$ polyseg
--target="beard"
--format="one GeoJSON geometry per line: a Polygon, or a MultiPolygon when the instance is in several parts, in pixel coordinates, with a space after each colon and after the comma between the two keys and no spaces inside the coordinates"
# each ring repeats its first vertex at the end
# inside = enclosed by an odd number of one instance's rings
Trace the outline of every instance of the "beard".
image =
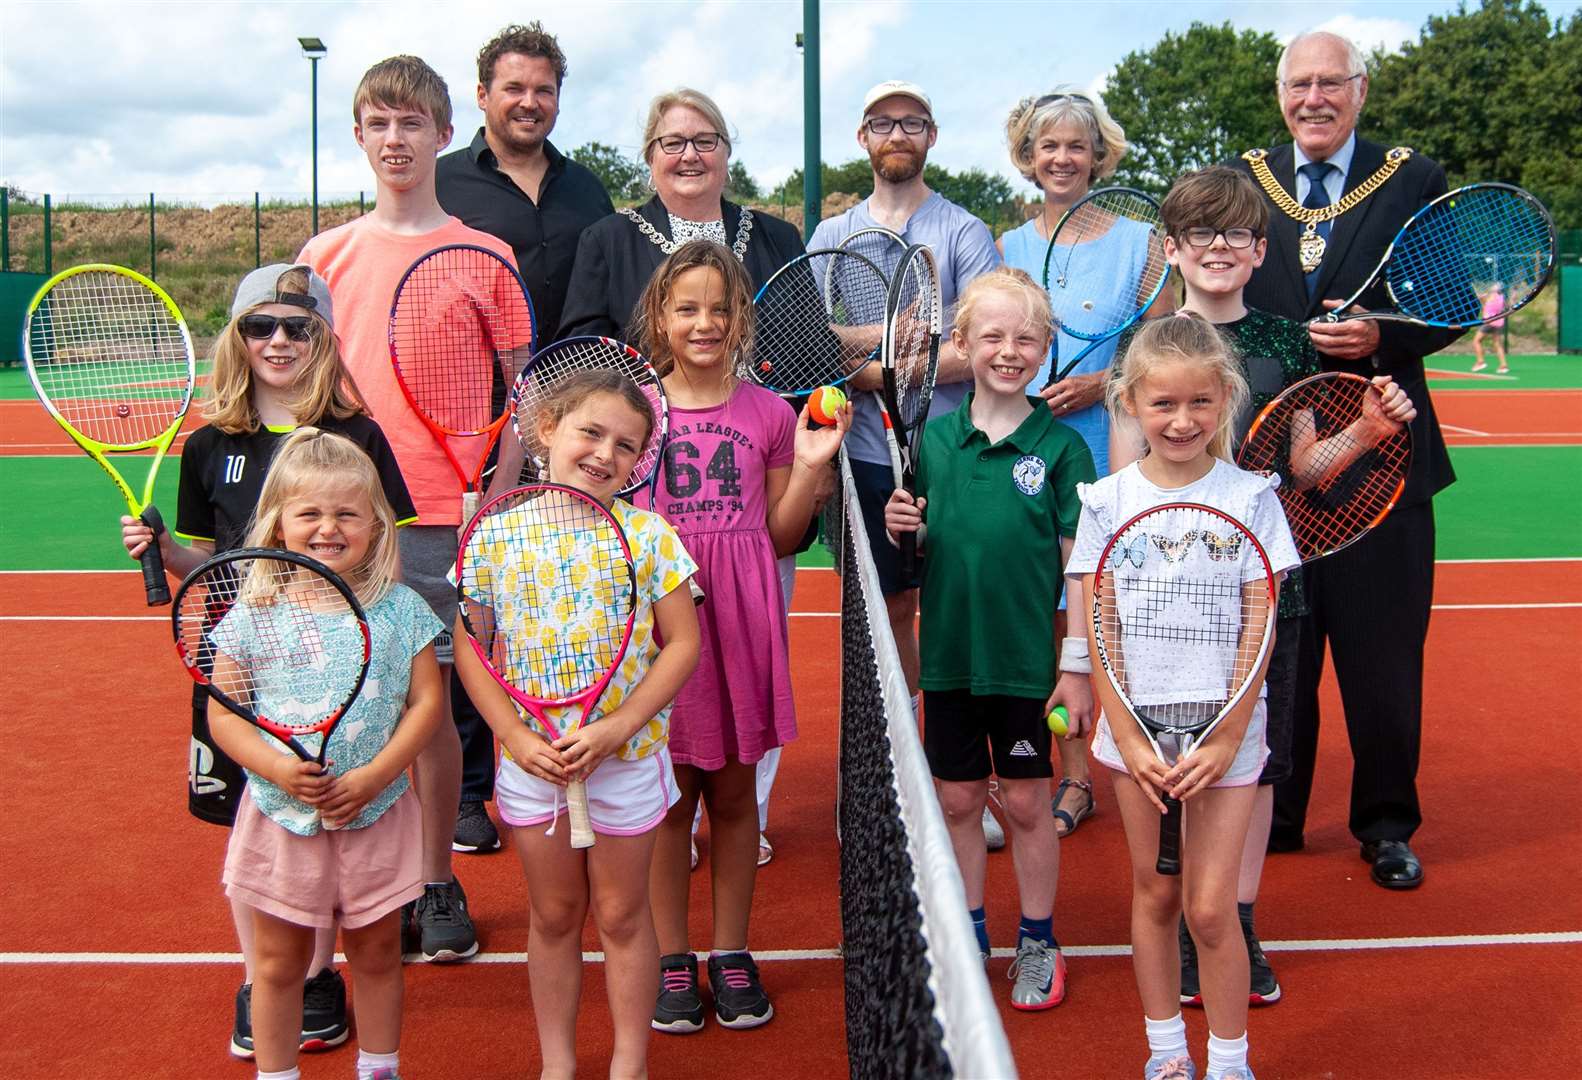
{"type": "Polygon", "coordinates": [[[907,148],[885,147],[870,155],[871,163],[875,172],[887,182],[899,184],[912,180],[922,172],[926,161],[926,153],[918,152],[907,148]]]}
{"type": "Polygon", "coordinates": [[[547,118],[538,114],[531,114],[540,123],[537,133],[530,135],[519,132],[512,124],[509,117],[501,128],[490,127],[490,132],[501,144],[519,153],[532,152],[542,145],[550,132],[550,125],[546,122],[547,118]]]}

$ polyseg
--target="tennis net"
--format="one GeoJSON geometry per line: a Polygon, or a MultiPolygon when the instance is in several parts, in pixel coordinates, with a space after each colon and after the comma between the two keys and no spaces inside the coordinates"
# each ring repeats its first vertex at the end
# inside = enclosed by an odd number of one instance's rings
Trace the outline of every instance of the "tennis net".
{"type": "Polygon", "coordinates": [[[841,839],[841,894],[848,1056],[853,1078],[1015,1077],[1015,1069],[965,906],[964,889],[924,756],[843,450],[841,499],[842,645],[839,824],[841,839]]]}

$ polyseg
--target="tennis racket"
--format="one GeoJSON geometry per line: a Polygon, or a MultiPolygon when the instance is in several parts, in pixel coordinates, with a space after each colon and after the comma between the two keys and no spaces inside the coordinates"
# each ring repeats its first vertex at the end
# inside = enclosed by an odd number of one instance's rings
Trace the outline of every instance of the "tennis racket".
{"type": "MultiPolygon", "coordinates": [[[[456,571],[462,620],[475,653],[516,704],[531,714],[552,741],[578,730],[592,718],[623,659],[632,635],[637,607],[636,572],[626,536],[609,509],[576,488],[546,482],[513,489],[488,502],[468,524],[461,539],[456,571]]],[[[571,781],[567,789],[572,848],[588,848],[596,842],[588,816],[586,777],[571,781]]]]}
{"type": "Polygon", "coordinates": [[[339,576],[309,556],[281,549],[245,548],[222,553],[204,561],[180,585],[171,614],[176,650],[188,673],[222,706],[276,739],[303,761],[316,763],[323,772],[331,735],[362,691],[372,650],[368,621],[355,594],[339,576]],[[311,736],[317,736],[317,749],[310,748],[311,736]]]}
{"type": "Polygon", "coordinates": [[[519,376],[512,391],[510,409],[515,434],[532,461],[536,479],[547,476],[548,449],[539,439],[537,417],[542,404],[549,399],[563,380],[584,370],[615,370],[629,377],[643,392],[653,408],[653,423],[649,440],[619,495],[627,496],[651,484],[657,475],[668,431],[668,405],[661,378],[648,359],[627,343],[603,337],[586,336],[563,339],[541,349],[519,376]]]}
{"type": "Polygon", "coordinates": [[[76,444],[107,472],[133,515],[153,529],[154,537],[140,558],[147,603],[150,607],[171,602],[158,540],[165,527],[152,502],[157,471],[180,430],[195,388],[196,366],[188,329],[174,300],[152,280],[118,265],[90,264],[67,269],[46,281],[29,303],[24,336],[25,366],[39,401],[76,444]],[[155,452],[139,497],[106,455],[151,449],[155,452]]]}
{"type": "MultiPolygon", "coordinates": [[[[1177,760],[1188,756],[1249,693],[1256,694],[1273,643],[1278,584],[1262,546],[1242,524],[1218,510],[1198,504],[1178,503],[1153,508],[1124,523],[1104,548],[1093,581],[1092,615],[1096,652],[1110,686],[1163,763],[1170,764],[1159,738],[1177,743],[1177,760]]],[[[1180,874],[1181,802],[1163,791],[1159,792],[1167,810],[1161,821],[1156,871],[1164,876],[1180,874]]]]}
{"type": "MultiPolygon", "coordinates": [[[[940,284],[933,253],[925,244],[909,246],[889,288],[883,345],[883,377],[886,437],[897,486],[915,495],[916,444],[926,421],[934,390],[943,315],[940,284]]],[[[906,532],[898,538],[904,581],[916,574],[916,532],[906,532]]]]}
{"type": "Polygon", "coordinates": [[[1354,374],[1333,372],[1317,375],[1293,384],[1258,414],[1238,455],[1238,465],[1247,470],[1278,474],[1281,481],[1276,490],[1304,564],[1348,547],[1385,519],[1402,492],[1410,466],[1412,441],[1409,427],[1385,416],[1380,391],[1370,380],[1354,374]]]}
{"type": "Polygon", "coordinates": [[[1057,224],[1046,251],[1043,279],[1059,330],[1088,343],[1062,368],[1059,363],[1059,332],[1051,342],[1051,385],[1067,377],[1092,351],[1136,322],[1158,298],[1169,276],[1159,204],[1150,196],[1133,188],[1111,187],[1091,192],[1065,212],[1057,224]]]}
{"type": "Polygon", "coordinates": [[[838,386],[879,356],[882,339],[888,279],[879,267],[854,251],[823,249],[806,253],[783,266],[763,285],[754,299],[755,325],[751,361],[746,365],[745,376],[781,395],[804,396],[823,385],[838,386]]]}
{"type": "Polygon", "coordinates": [[[1423,206],[1401,227],[1366,283],[1335,309],[1320,317],[1325,322],[1373,319],[1456,329],[1472,328],[1505,316],[1529,303],[1547,283],[1555,266],[1556,228],[1547,210],[1534,196],[1515,186],[1498,183],[1476,183],[1450,191],[1423,206]],[[1346,313],[1366,291],[1383,282],[1392,307],[1346,313]],[[1485,312],[1485,301],[1495,283],[1503,286],[1504,305],[1491,304],[1485,312]]]}
{"type": "Polygon", "coordinates": [[[450,244],[424,254],[405,271],[395,291],[388,327],[390,353],[398,383],[405,397],[455,470],[463,489],[461,515],[464,523],[476,512],[488,459],[507,421],[507,393],[533,352],[534,319],[526,287],[517,271],[504,258],[482,247],[450,244]],[[450,445],[451,438],[474,439],[466,466],[450,445]]]}

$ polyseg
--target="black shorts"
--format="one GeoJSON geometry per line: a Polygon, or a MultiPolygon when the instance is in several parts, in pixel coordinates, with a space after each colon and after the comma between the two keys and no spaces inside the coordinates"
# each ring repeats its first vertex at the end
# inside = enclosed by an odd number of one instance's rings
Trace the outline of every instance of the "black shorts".
{"type": "Polygon", "coordinates": [[[1292,754],[1297,660],[1304,616],[1277,619],[1276,639],[1266,675],[1266,724],[1265,739],[1269,753],[1258,782],[1262,786],[1279,783],[1289,778],[1293,772],[1292,754]]]}
{"type": "Polygon", "coordinates": [[[884,524],[884,509],[895,488],[894,473],[890,465],[881,465],[850,459],[850,465],[863,517],[863,522],[877,571],[882,593],[887,596],[919,588],[921,581],[921,557],[917,573],[909,580],[902,578],[899,548],[889,540],[884,524]]]}
{"type": "Polygon", "coordinates": [[[246,783],[245,771],[216,746],[210,733],[207,715],[209,696],[201,686],[193,685],[192,725],[189,749],[189,812],[201,820],[228,827],[234,824],[237,808],[246,783]]]}
{"type": "Polygon", "coordinates": [[[923,691],[924,745],[932,774],[937,780],[963,782],[984,780],[992,773],[1003,779],[1048,779],[1054,776],[1050,758],[1052,738],[1043,708],[1044,700],[1002,695],[975,695],[967,690],[923,691]]]}

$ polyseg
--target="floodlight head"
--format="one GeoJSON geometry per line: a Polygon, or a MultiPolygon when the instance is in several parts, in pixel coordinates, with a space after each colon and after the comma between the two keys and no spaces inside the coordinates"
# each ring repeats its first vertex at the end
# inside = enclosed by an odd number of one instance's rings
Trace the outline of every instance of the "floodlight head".
{"type": "Polygon", "coordinates": [[[319,37],[299,37],[298,40],[304,56],[310,59],[318,59],[324,57],[327,53],[327,48],[319,37]]]}

